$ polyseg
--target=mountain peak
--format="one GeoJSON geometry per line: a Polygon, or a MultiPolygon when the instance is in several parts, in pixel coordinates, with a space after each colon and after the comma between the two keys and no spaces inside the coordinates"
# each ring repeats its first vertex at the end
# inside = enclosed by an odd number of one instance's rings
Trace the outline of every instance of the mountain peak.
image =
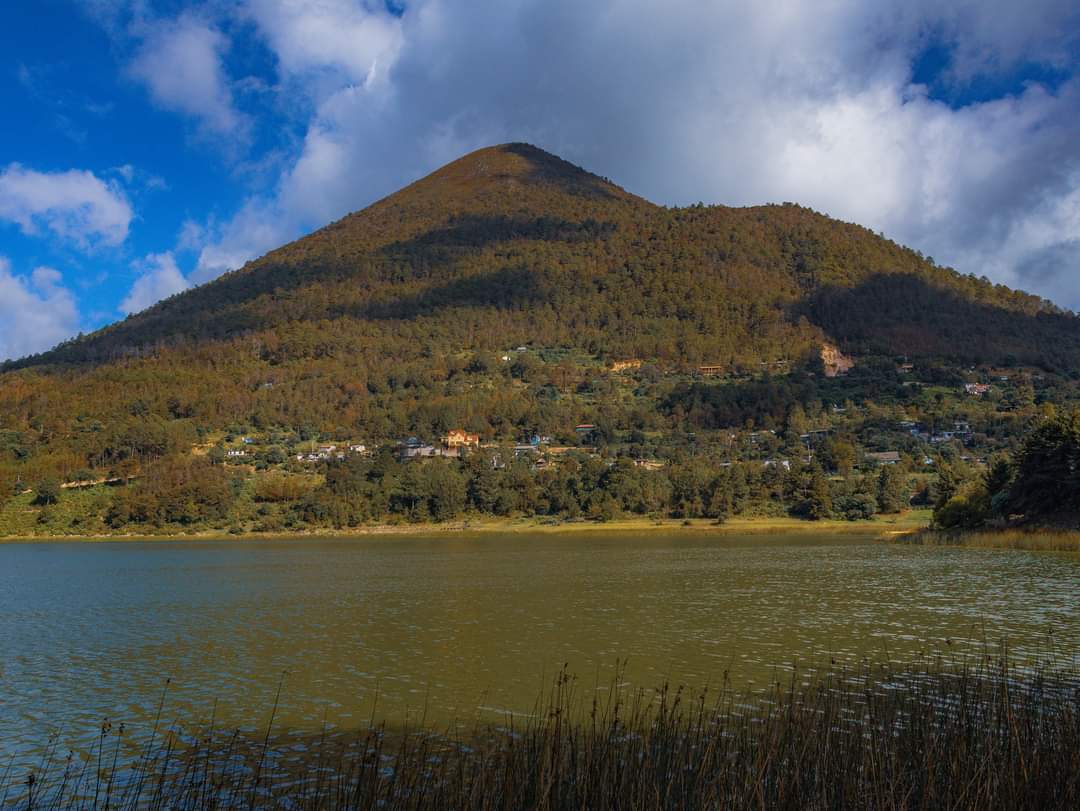
{"type": "Polygon", "coordinates": [[[386,199],[395,202],[426,200],[444,205],[449,201],[526,196],[531,192],[544,190],[605,201],[623,201],[640,203],[644,201],[603,178],[528,143],[514,142],[482,148],[449,163],[386,199]]]}
{"type": "Polygon", "coordinates": [[[528,143],[517,142],[486,147],[467,154],[451,162],[429,176],[433,180],[437,179],[445,181],[455,180],[461,182],[508,179],[524,182],[557,182],[587,185],[595,181],[604,182],[598,177],[571,163],[528,143]]]}

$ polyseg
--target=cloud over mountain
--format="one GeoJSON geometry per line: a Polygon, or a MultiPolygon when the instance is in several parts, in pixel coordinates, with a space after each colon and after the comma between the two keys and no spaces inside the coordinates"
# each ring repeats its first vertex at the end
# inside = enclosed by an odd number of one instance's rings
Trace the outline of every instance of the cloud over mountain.
{"type": "Polygon", "coordinates": [[[172,254],[168,252],[149,256],[134,264],[140,274],[127,296],[120,304],[120,310],[127,314],[135,313],[144,310],[156,302],[189,288],[190,284],[178,267],[172,254]]]}
{"type": "Polygon", "coordinates": [[[948,4],[795,0],[778,4],[601,2],[424,0],[407,4],[401,18],[374,4],[336,0],[250,0],[245,9],[276,58],[280,78],[308,92],[312,106],[302,143],[272,192],[253,195],[237,218],[240,224],[258,210],[264,239],[253,239],[249,228],[225,226],[199,262],[205,275],[366,204],[469,148],[514,139],[532,141],[610,176],[649,198],[678,205],[701,200],[737,205],[791,199],[879,229],[963,270],[1051,295],[1066,305],[1080,306],[1072,249],[1080,168],[1080,89],[1075,78],[1078,19],[1072,4],[1046,0],[1031,8],[1010,2],[948,4]],[[931,74],[932,86],[916,80],[916,66],[931,47],[945,55],[931,74]],[[1048,81],[1023,78],[1034,63],[1048,81]],[[977,92],[987,82],[998,88],[994,93],[977,92]],[[380,81],[363,81],[374,70],[380,81]],[[342,36],[356,47],[342,49],[342,36]]]}
{"type": "Polygon", "coordinates": [[[594,0],[67,0],[85,13],[66,15],[43,42],[27,26],[8,105],[15,121],[6,168],[0,164],[0,222],[12,224],[4,251],[16,267],[54,266],[79,297],[88,326],[99,326],[113,314],[216,276],[371,202],[473,148],[512,141],[533,142],[661,204],[799,202],[839,218],[865,224],[946,264],[1080,309],[1080,9],[1067,0],[905,0],[783,0],[754,4],[728,0],[594,0]],[[135,258],[170,256],[174,271],[135,258]],[[27,134],[53,128],[62,145],[27,134]],[[132,288],[131,262],[144,262],[132,288]]]}

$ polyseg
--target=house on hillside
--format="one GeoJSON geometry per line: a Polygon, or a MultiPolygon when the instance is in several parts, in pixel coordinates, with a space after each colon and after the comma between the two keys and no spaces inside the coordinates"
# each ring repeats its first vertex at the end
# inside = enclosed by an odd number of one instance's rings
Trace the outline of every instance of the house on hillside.
{"type": "Polygon", "coordinates": [[[400,458],[404,460],[422,458],[428,458],[442,455],[442,451],[434,446],[425,444],[412,446],[406,445],[401,448],[400,454],[400,458]]]}
{"type": "Polygon", "coordinates": [[[990,391],[991,385],[975,383],[973,384],[966,384],[963,388],[968,395],[981,397],[990,391]]]}
{"type": "Polygon", "coordinates": [[[452,449],[456,448],[479,447],[480,441],[479,435],[474,433],[469,433],[461,429],[451,429],[443,439],[443,444],[448,448],[452,449]]]}
{"type": "Polygon", "coordinates": [[[899,463],[901,459],[899,451],[886,451],[884,452],[869,452],[864,455],[864,459],[868,463],[879,465],[890,465],[899,463]]]}
{"type": "Polygon", "coordinates": [[[225,454],[227,458],[239,458],[246,457],[247,453],[244,449],[228,449],[225,454]]]}
{"type": "Polygon", "coordinates": [[[767,468],[774,467],[779,467],[789,472],[791,468],[791,464],[789,460],[765,459],[762,463],[763,467],[767,468]]]}
{"type": "Polygon", "coordinates": [[[698,367],[698,372],[705,377],[721,376],[724,372],[724,367],[719,365],[703,365],[698,367]]]}

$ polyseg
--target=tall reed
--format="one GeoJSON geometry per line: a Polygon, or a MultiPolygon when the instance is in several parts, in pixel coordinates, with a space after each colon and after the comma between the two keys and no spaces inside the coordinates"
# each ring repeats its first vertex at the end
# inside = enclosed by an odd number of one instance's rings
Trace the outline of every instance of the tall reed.
{"type": "Polygon", "coordinates": [[[958,546],[983,548],[1039,551],[1080,552],[1080,530],[1051,530],[1008,528],[995,529],[950,531],[926,529],[894,536],[895,541],[920,545],[958,546]]]}
{"type": "Polygon", "coordinates": [[[400,729],[373,723],[359,733],[305,737],[283,734],[252,740],[210,728],[187,737],[160,729],[130,763],[124,760],[115,730],[103,727],[91,758],[82,762],[49,752],[33,775],[8,773],[0,792],[6,804],[28,809],[221,809],[244,808],[330,809],[681,809],[685,808],[1070,809],[1080,808],[1080,678],[1045,665],[1017,669],[1005,654],[964,661],[925,660],[906,667],[866,664],[856,672],[791,677],[760,692],[736,691],[725,684],[715,691],[592,689],[564,671],[530,714],[449,733],[426,728],[400,729]]]}

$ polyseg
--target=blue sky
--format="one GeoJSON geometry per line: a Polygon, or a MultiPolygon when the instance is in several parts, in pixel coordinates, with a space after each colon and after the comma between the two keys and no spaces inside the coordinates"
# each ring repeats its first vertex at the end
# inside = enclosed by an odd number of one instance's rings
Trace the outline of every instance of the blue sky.
{"type": "Polygon", "coordinates": [[[90,331],[228,269],[376,199],[472,148],[512,140],[532,141],[660,203],[714,202],[741,205],[790,199],[881,231],[951,266],[1080,307],[1080,15],[1068,2],[785,0],[752,4],[729,0],[600,0],[587,4],[565,0],[202,0],[17,0],[0,11],[0,93],[6,126],[0,127],[0,358],[40,351],[80,331],[90,331]]]}

